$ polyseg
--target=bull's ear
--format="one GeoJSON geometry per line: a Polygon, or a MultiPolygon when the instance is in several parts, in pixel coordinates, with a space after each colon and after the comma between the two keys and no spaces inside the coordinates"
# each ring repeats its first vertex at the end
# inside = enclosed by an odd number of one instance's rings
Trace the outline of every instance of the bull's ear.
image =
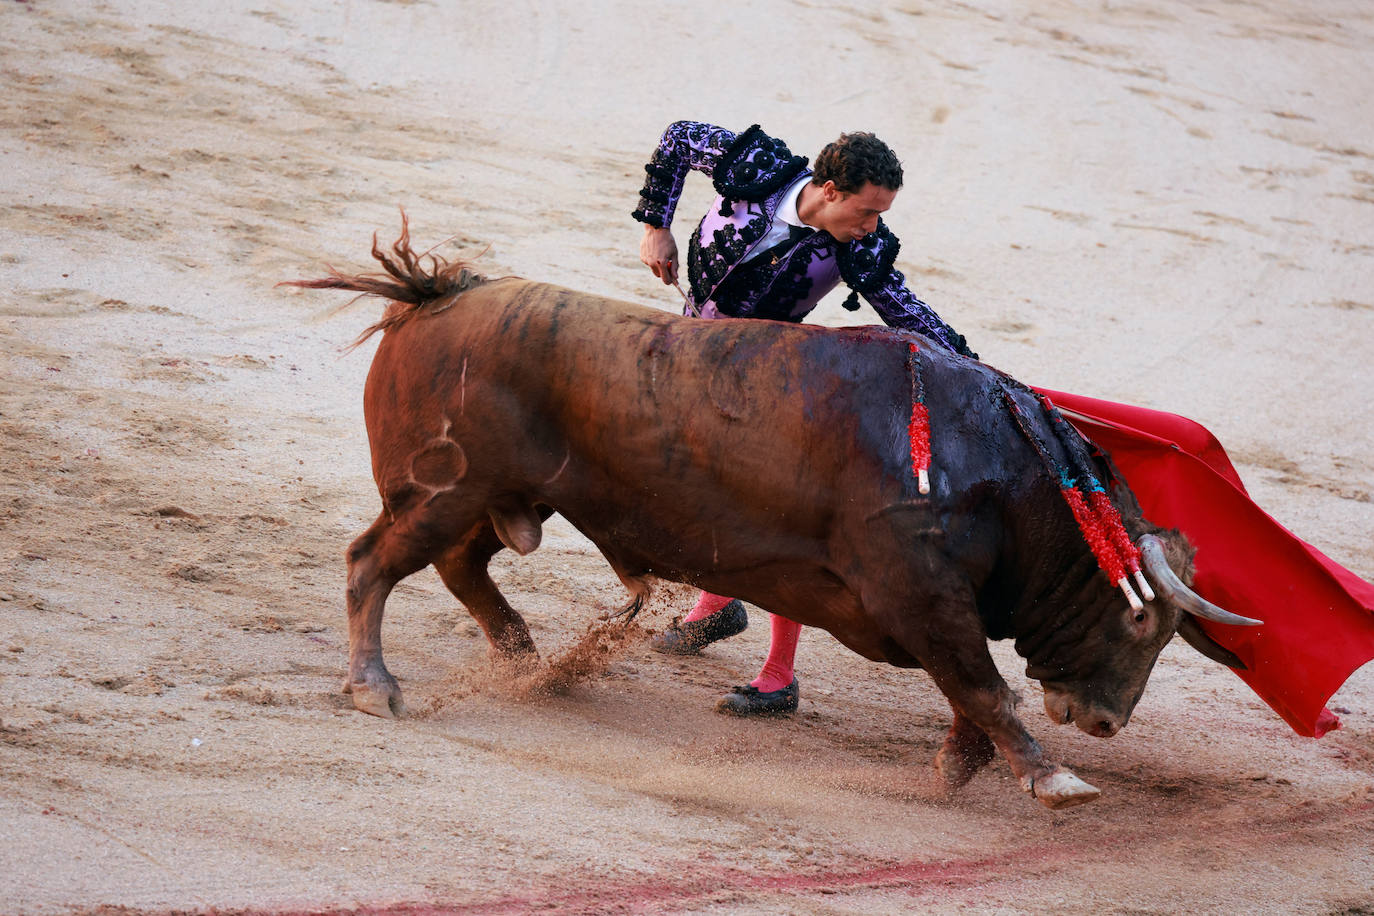
{"type": "Polygon", "coordinates": [[[1191,615],[1185,614],[1178,627],[1178,632],[1191,646],[1209,659],[1238,670],[1247,670],[1247,667],[1239,657],[1213,640],[1191,615]]]}

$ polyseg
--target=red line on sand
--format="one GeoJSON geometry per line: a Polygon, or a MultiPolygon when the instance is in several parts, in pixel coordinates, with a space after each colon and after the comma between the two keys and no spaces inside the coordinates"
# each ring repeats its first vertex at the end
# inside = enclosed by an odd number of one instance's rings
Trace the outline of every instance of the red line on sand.
{"type": "MultiPolygon", "coordinates": [[[[853,888],[927,890],[962,888],[1019,875],[1061,861],[1093,858],[1093,852],[1076,843],[1056,843],[1006,850],[982,858],[908,862],[848,869],[806,870],[786,874],[754,873],[732,868],[683,867],[679,873],[667,878],[621,881],[588,879],[580,889],[566,881],[545,893],[535,888],[519,894],[482,901],[445,903],[337,904],[313,908],[176,910],[163,912],[160,916],[400,916],[468,916],[541,912],[584,913],[635,913],[708,902],[714,898],[726,903],[733,894],[763,891],[786,893],[839,891],[853,888]]],[[[1330,818],[1334,809],[1327,807],[1285,816],[1281,821],[1257,823],[1249,840],[1298,832],[1330,818]]],[[[1374,801],[1337,806],[1350,820],[1369,816],[1374,810],[1374,801]]],[[[155,916],[152,911],[128,910],[141,916],[155,916]]],[[[1148,846],[1150,836],[1135,837],[1148,846]]]]}
{"type": "Polygon", "coordinates": [[[672,878],[619,883],[613,880],[592,883],[584,889],[528,893],[478,902],[446,904],[391,904],[294,910],[237,911],[237,916],[373,916],[456,916],[460,914],[501,914],[539,911],[560,912],[634,912],[676,904],[689,904],[734,893],[764,891],[793,892],[840,890],[853,888],[952,887],[981,883],[992,877],[1005,878],[1009,857],[1021,866],[1072,856],[1075,851],[1062,845],[1045,845],[983,858],[935,862],[915,861],[850,870],[803,871],[793,874],[758,874],[732,868],[712,869],[689,868],[672,878]]]}

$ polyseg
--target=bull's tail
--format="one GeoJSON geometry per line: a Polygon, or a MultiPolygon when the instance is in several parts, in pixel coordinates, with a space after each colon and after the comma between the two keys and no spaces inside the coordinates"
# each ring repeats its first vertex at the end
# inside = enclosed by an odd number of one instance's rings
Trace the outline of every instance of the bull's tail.
{"type": "Polygon", "coordinates": [[[380,246],[374,233],[371,254],[383,267],[385,274],[345,274],[330,267],[330,276],[321,279],[288,281],[278,284],[321,289],[344,289],[387,299],[389,304],[382,318],[362,332],[349,348],[356,347],[379,331],[385,333],[419,314],[433,314],[450,307],[462,292],[487,282],[488,278],[475,272],[467,260],[448,261],[427,251],[418,255],[411,248],[407,215],[401,210],[402,226],[400,236],[393,244],[389,253],[380,246]]]}

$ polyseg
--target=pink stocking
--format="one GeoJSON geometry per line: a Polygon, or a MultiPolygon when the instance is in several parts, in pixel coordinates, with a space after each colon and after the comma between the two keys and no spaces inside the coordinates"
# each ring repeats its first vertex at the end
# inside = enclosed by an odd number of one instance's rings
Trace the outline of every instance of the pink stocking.
{"type": "Polygon", "coordinates": [[[760,675],[750,683],[761,692],[767,693],[782,689],[790,685],[794,677],[794,662],[796,649],[803,626],[774,613],[771,617],[771,637],[769,653],[760,675]]]}
{"type": "Polygon", "coordinates": [[[694,609],[684,618],[683,623],[693,622],[716,614],[724,608],[732,599],[728,597],[720,596],[702,590],[694,609]]]}

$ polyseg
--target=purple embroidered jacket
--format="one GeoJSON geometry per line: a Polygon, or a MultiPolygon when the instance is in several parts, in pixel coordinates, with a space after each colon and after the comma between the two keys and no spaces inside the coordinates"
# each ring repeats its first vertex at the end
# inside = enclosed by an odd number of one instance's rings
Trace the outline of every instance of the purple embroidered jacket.
{"type": "Polygon", "coordinates": [[[810,173],[806,158],[792,155],[784,143],[768,136],[756,124],[741,134],[701,122],[679,121],[669,125],[645,170],[647,177],[633,218],[662,229],[671,224],[688,170],[695,169],[712,178],[718,197],[689,240],[687,268],[691,300],[702,313],[801,321],[842,278],[855,294],[863,295],[887,325],[920,333],[958,353],[976,358],[963,338],[906,288],[903,274],[893,266],[901,244],[880,219],[877,230],[862,239],[841,244],[824,231],[811,232],[785,253],[772,257],[761,255],[746,263],[746,257],[766,235],[782,197],[797,178],[810,173]]]}

